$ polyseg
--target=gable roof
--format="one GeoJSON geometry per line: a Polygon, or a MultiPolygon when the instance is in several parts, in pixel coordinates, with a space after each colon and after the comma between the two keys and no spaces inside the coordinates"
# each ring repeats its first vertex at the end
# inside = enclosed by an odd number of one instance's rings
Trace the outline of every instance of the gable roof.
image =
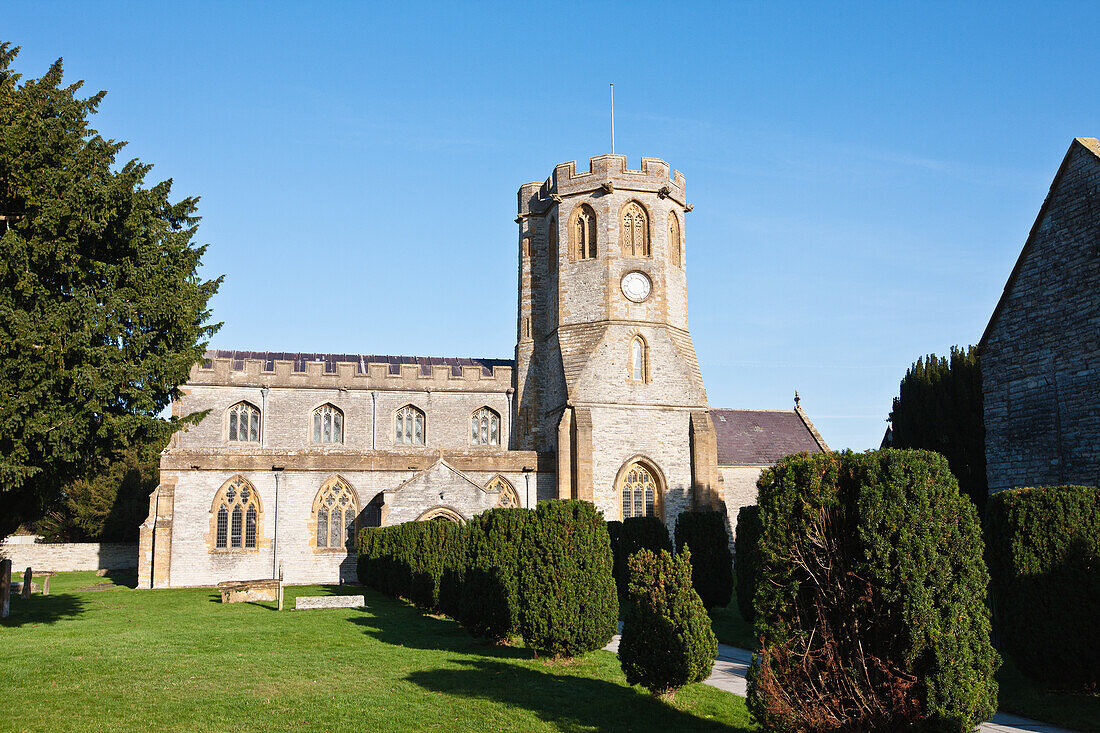
{"type": "Polygon", "coordinates": [[[1002,310],[1014,285],[1025,260],[1033,246],[1033,241],[1041,223],[1046,215],[1054,194],[1071,159],[1077,150],[1081,149],[1100,159],[1100,142],[1095,138],[1078,138],[1073,140],[1053,180],[1028,236],[981,338],[977,347],[979,353],[983,350],[994,325],[1002,310]]]}
{"type": "Polygon", "coordinates": [[[770,465],[781,458],[794,453],[827,451],[828,447],[801,408],[789,411],[712,409],[711,413],[717,440],[718,465],[770,465]]]}

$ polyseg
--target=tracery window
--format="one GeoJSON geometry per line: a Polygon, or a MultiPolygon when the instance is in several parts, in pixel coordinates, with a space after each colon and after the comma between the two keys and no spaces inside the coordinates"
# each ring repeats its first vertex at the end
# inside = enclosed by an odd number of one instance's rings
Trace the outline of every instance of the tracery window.
{"type": "Polygon", "coordinates": [[[343,442],[343,415],[342,411],[330,404],[326,404],[313,410],[312,421],[312,443],[317,444],[327,444],[334,443],[338,444],[343,442]]]}
{"type": "Polygon", "coordinates": [[[593,259],[597,257],[596,220],[596,215],[593,209],[587,204],[582,204],[575,215],[572,228],[572,250],[576,259],[593,259]]]}
{"type": "Polygon", "coordinates": [[[261,417],[259,409],[247,402],[242,401],[232,406],[229,410],[229,423],[228,440],[232,442],[260,442],[260,421],[261,417]]]}
{"type": "Polygon", "coordinates": [[[623,478],[622,489],[622,518],[645,516],[654,516],[656,512],[657,484],[651,471],[640,463],[632,463],[623,478]]]}
{"type": "Polygon", "coordinates": [[[625,209],[623,214],[620,240],[624,256],[647,257],[651,256],[649,237],[649,227],[647,214],[640,204],[632,201],[625,209]]]}
{"type": "Polygon", "coordinates": [[[499,494],[496,506],[502,508],[519,508],[520,504],[518,495],[515,489],[507,480],[500,476],[495,476],[489,483],[486,490],[492,493],[499,492],[499,494]]]}
{"type": "Polygon", "coordinates": [[[648,361],[648,347],[644,339],[640,336],[636,336],[631,343],[631,365],[630,378],[633,381],[644,382],[649,382],[648,361]]]}
{"type": "Polygon", "coordinates": [[[488,407],[482,407],[471,416],[471,444],[500,446],[500,415],[488,407]]]}
{"type": "Polygon", "coordinates": [[[325,483],[319,491],[314,503],[314,518],[316,530],[316,548],[346,550],[354,541],[356,530],[356,519],[359,513],[357,499],[350,486],[341,477],[334,477],[325,483]]]}
{"type": "Polygon", "coordinates": [[[240,476],[235,476],[221,488],[215,498],[214,504],[217,508],[215,512],[215,549],[256,549],[258,534],[259,500],[255,489],[250,482],[240,476]]]}
{"type": "Polygon", "coordinates": [[[405,445],[424,445],[425,441],[424,421],[425,423],[424,413],[412,405],[407,405],[396,412],[395,419],[395,443],[405,445]]]}
{"type": "Polygon", "coordinates": [[[683,267],[683,253],[682,240],[679,221],[675,213],[670,212],[668,220],[668,239],[671,256],[674,266],[683,267]]]}

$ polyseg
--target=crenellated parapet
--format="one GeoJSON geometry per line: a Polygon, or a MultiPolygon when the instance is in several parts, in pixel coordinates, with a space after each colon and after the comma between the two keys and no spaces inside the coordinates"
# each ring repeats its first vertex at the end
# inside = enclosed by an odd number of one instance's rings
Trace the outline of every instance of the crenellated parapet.
{"type": "Polygon", "coordinates": [[[551,207],[570,197],[598,193],[612,194],[617,190],[651,194],[670,199],[686,210],[692,209],[686,199],[686,181],[680,170],[673,171],[665,160],[642,157],[640,170],[628,169],[626,155],[606,154],[590,158],[588,171],[578,172],[576,161],[559,164],[549,178],[541,183],[526,183],[518,191],[518,212],[520,217],[545,214],[551,207]]]}
{"type": "Polygon", "coordinates": [[[513,388],[514,360],[491,359],[280,353],[269,352],[208,351],[205,359],[191,368],[189,384],[246,387],[303,387],[371,390],[388,390],[506,392],[513,388]]]}

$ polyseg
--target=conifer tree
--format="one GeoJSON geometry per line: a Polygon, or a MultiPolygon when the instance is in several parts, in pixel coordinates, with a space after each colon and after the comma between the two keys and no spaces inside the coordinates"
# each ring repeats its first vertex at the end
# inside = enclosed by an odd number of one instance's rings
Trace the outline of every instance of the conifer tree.
{"type": "MultiPolygon", "coordinates": [[[[103,138],[88,124],[105,94],[77,97],[81,83],[63,85],[60,58],[41,79],[22,80],[12,67],[19,48],[0,42],[0,505],[0,538],[12,532],[20,523],[40,517],[67,482],[100,472],[109,459],[129,447],[146,444],[166,428],[159,415],[204,352],[205,341],[219,326],[209,323],[208,302],[221,280],[203,280],[197,273],[205,247],[192,242],[198,221],[195,197],[170,202],[171,180],[145,188],[144,179],[152,167],[134,160],[116,166],[116,157],[125,143],[103,138]]],[[[187,419],[172,418],[168,429],[178,429],[187,419]]]]}
{"type": "Polygon", "coordinates": [[[978,355],[975,346],[964,348],[954,346],[949,357],[937,357],[934,353],[919,359],[908,370],[900,385],[899,396],[894,398],[890,419],[892,427],[892,447],[902,449],[920,449],[936,451],[946,458],[962,492],[970,497],[982,514],[988,493],[985,456],[985,436],[981,374],[978,355]]]}

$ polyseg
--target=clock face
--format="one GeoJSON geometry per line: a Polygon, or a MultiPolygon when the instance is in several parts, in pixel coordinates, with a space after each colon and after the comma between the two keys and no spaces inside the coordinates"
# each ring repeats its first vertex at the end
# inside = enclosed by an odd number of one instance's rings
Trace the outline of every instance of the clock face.
{"type": "Polygon", "coordinates": [[[648,297],[651,291],[651,283],[648,277],[642,272],[634,271],[626,274],[622,279],[621,287],[624,294],[628,299],[634,302],[642,302],[648,297]]]}

